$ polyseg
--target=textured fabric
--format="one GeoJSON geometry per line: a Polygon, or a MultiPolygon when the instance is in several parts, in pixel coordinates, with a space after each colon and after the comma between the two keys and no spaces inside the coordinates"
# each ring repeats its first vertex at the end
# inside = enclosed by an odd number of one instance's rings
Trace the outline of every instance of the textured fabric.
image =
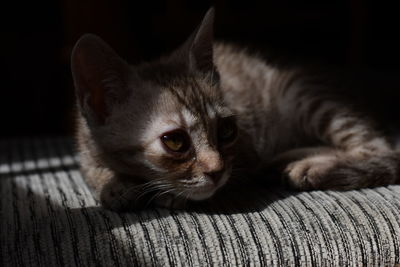
{"type": "Polygon", "coordinates": [[[251,194],[255,203],[247,208],[239,208],[243,198],[234,200],[217,211],[202,210],[187,212],[152,209],[137,213],[118,214],[101,208],[82,179],[70,139],[13,140],[0,143],[0,234],[1,266],[219,266],[393,266],[400,263],[400,189],[399,185],[345,192],[321,191],[296,193],[273,189],[260,188],[251,194]]]}

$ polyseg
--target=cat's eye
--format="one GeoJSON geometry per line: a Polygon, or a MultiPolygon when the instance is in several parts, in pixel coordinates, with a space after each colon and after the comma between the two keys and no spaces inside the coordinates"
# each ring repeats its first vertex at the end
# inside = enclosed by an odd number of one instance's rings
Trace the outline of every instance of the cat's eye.
{"type": "Polygon", "coordinates": [[[183,153],[189,150],[189,149],[191,145],[190,139],[188,135],[185,131],[181,130],[175,130],[163,134],[160,138],[164,146],[167,150],[167,151],[175,153],[183,153]]]}
{"type": "Polygon", "coordinates": [[[237,126],[234,118],[232,117],[228,117],[226,118],[222,118],[218,123],[218,140],[224,144],[229,144],[235,141],[237,136],[238,132],[237,126]]]}

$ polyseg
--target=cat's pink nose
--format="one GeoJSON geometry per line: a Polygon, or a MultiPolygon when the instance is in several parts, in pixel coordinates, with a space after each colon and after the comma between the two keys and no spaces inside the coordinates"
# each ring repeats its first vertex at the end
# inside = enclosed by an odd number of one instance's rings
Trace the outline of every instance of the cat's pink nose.
{"type": "Polygon", "coordinates": [[[223,174],[223,170],[219,171],[213,172],[204,173],[209,177],[210,177],[214,184],[217,185],[221,179],[223,174]]]}

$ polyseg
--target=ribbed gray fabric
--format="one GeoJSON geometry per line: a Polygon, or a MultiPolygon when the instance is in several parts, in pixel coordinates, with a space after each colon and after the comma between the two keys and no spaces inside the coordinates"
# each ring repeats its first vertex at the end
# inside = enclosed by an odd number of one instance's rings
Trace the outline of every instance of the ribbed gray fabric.
{"type": "Polygon", "coordinates": [[[213,266],[393,266],[400,261],[400,185],[345,192],[321,191],[296,193],[261,188],[252,195],[256,204],[249,208],[234,208],[241,198],[218,211],[202,210],[187,212],[152,209],[137,213],[118,214],[101,208],[84,182],[78,170],[71,140],[65,138],[20,140],[0,142],[0,211],[1,255],[0,266],[213,266]]]}

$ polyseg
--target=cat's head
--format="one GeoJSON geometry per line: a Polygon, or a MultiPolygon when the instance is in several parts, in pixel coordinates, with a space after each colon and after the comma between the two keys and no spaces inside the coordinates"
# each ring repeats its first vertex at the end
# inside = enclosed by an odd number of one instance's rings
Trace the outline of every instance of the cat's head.
{"type": "Polygon", "coordinates": [[[156,61],[135,66],[130,66],[113,51],[104,41],[93,35],[85,35],[77,42],[72,55],[72,70],[74,78],[79,109],[90,131],[90,135],[97,147],[101,161],[116,172],[147,181],[157,181],[160,187],[176,195],[181,195],[192,200],[201,200],[212,196],[216,190],[227,182],[231,170],[237,131],[235,119],[231,111],[224,104],[219,86],[219,75],[213,61],[213,22],[214,12],[212,8],[206,15],[199,27],[182,46],[168,56],[156,61]]]}

